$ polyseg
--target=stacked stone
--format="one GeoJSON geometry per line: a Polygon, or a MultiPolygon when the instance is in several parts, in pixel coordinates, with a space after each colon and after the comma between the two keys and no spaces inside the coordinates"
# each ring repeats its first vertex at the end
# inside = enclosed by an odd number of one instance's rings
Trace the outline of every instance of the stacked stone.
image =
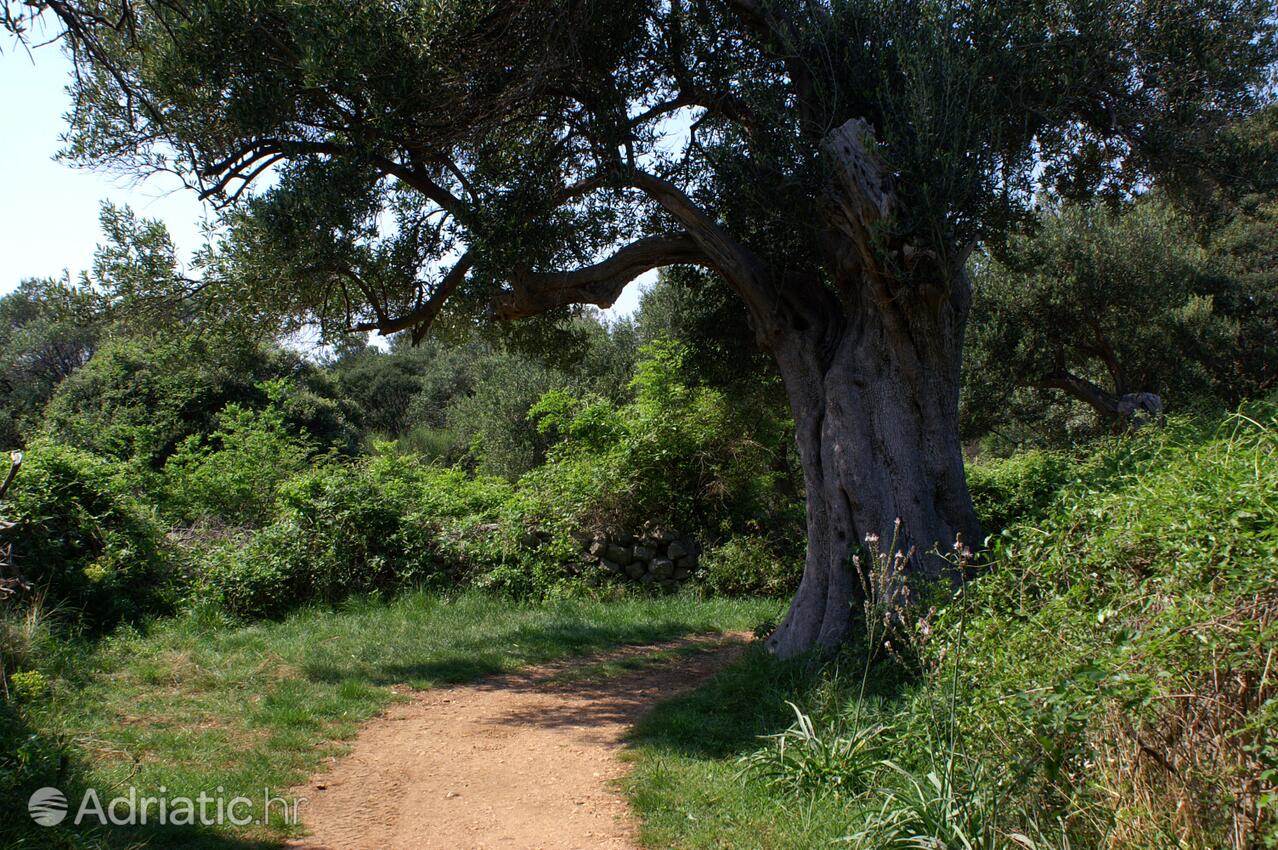
{"type": "Polygon", "coordinates": [[[659,525],[647,524],[638,532],[597,533],[591,536],[585,547],[588,555],[599,562],[603,567],[619,576],[645,584],[657,583],[671,588],[689,579],[697,567],[701,548],[690,536],[659,525]]]}

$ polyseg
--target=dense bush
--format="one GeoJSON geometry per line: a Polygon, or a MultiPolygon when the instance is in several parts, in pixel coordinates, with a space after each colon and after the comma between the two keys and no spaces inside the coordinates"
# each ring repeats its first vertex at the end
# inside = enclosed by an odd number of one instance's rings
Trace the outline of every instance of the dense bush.
{"type": "Polygon", "coordinates": [[[716,389],[691,385],[683,369],[684,350],[674,342],[660,341],[644,347],[632,383],[634,402],[617,407],[601,398],[579,398],[563,392],[547,393],[530,412],[542,431],[557,438],[545,465],[527,474],[520,485],[539,497],[546,514],[577,527],[636,527],[646,519],[685,529],[723,533],[756,525],[784,524],[794,517],[796,505],[784,486],[788,473],[778,462],[778,446],[784,442],[769,432],[760,439],[757,432],[780,424],[769,422],[762,429],[739,418],[716,389]]]}
{"type": "Polygon", "coordinates": [[[210,575],[211,583],[229,611],[239,616],[272,616],[309,601],[334,601],[349,593],[391,588],[420,566],[420,554],[400,533],[405,506],[396,503],[360,465],[333,463],[307,471],[281,485],[279,516],[243,545],[233,543],[216,556],[210,575]]]}
{"type": "Polygon", "coordinates": [[[529,420],[528,411],[545,392],[568,386],[567,376],[538,364],[510,354],[491,354],[471,365],[472,391],[452,400],[445,414],[445,425],[479,470],[485,474],[502,476],[512,481],[540,464],[544,459],[548,441],[529,420]]]}
{"type": "Polygon", "coordinates": [[[101,295],[85,287],[74,286],[67,280],[24,280],[15,290],[0,298],[0,448],[9,449],[20,447],[29,435],[38,429],[41,412],[59,383],[81,366],[92,356],[102,332],[103,323],[99,313],[101,295]]]}
{"type": "Polygon", "coordinates": [[[327,462],[294,476],[280,485],[275,520],[246,540],[231,540],[214,553],[206,581],[207,589],[233,614],[244,617],[275,616],[304,603],[336,601],[352,593],[389,592],[420,586],[453,588],[499,564],[501,545],[495,541],[496,519],[512,490],[501,479],[471,478],[459,470],[441,470],[423,464],[420,459],[385,453],[367,462],[327,462]]]}
{"type": "Polygon", "coordinates": [[[1069,476],[1071,463],[1064,454],[1040,450],[1029,450],[1008,458],[984,460],[967,466],[967,481],[977,515],[986,535],[996,535],[1015,523],[1030,521],[1045,514],[1069,476]]]}
{"type": "Polygon", "coordinates": [[[68,617],[96,630],[172,607],[179,593],[180,575],[154,511],[140,503],[131,493],[121,465],[76,449],[42,442],[30,446],[20,473],[10,491],[5,507],[8,517],[19,524],[12,536],[14,559],[22,575],[49,604],[62,608],[68,617]]]}
{"type": "Polygon", "coordinates": [[[260,525],[268,522],[273,512],[277,489],[284,480],[302,470],[314,450],[306,434],[299,435],[288,427],[282,407],[291,388],[287,381],[275,381],[263,387],[271,401],[260,412],[232,402],[217,415],[217,430],[209,435],[192,435],[183,440],[165,464],[163,477],[164,507],[167,514],[183,522],[208,520],[235,525],[260,525]]]}
{"type": "Polygon", "coordinates": [[[701,559],[699,582],[711,594],[734,597],[788,597],[797,589],[804,565],[801,549],[791,545],[778,552],[776,547],[763,537],[752,535],[733,536],[719,544],[707,548],[701,559]]]}
{"type": "Polygon", "coordinates": [[[60,384],[45,412],[44,429],[54,438],[103,456],[136,461],[141,466],[158,469],[187,437],[210,434],[218,428],[217,419],[227,404],[235,403],[257,410],[270,402],[264,387],[273,379],[292,378],[297,386],[281,406],[289,426],[308,433],[320,445],[349,451],[357,441],[339,402],[332,400],[326,380],[292,352],[240,345],[231,340],[179,335],[159,339],[140,337],[112,339],[101,347],[89,362],[60,384]]]}
{"type": "MultiPolygon", "coordinates": [[[[1203,406],[1215,410],[1226,402],[1237,403],[1239,388],[1272,378],[1272,366],[1240,363],[1238,355],[1254,346],[1244,336],[1241,321],[1257,331],[1248,314],[1265,315],[1271,325],[1275,315],[1263,290],[1223,265],[1197,243],[1189,221],[1174,208],[1151,195],[1123,208],[1103,204],[1048,206],[1031,234],[1013,237],[993,256],[978,254],[973,263],[973,310],[964,352],[963,430],[974,438],[1012,426],[1032,425],[1055,442],[1124,425],[1116,404],[1125,393],[1157,393],[1170,411],[1182,414],[1203,406]]],[[[1238,243],[1239,252],[1257,265],[1264,265],[1264,253],[1238,243]]]]}
{"type": "Polygon", "coordinates": [[[1278,418],[1272,406],[1227,420],[1219,435],[1203,440],[1183,426],[1115,442],[1095,464],[1104,486],[1083,478],[1040,523],[1020,527],[995,551],[996,565],[973,589],[970,599],[950,607],[937,625],[945,639],[958,640],[961,721],[992,764],[1015,765],[1037,794],[1055,794],[1078,812],[1096,815],[1095,829],[1115,835],[1122,846],[1235,846],[1278,841],[1278,750],[1272,736],[1278,714],[1278,684],[1265,672],[1278,638],[1278,501],[1278,418]],[[981,710],[994,699],[1002,706],[996,713],[981,710]]]}

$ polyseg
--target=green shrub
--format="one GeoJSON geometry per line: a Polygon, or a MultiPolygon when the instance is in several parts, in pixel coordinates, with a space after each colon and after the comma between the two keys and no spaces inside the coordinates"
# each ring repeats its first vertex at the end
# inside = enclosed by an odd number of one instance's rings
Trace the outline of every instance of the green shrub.
{"type": "Polygon", "coordinates": [[[294,353],[245,344],[233,339],[178,335],[159,338],[111,338],[87,363],[59,385],[44,414],[44,432],[62,442],[111,458],[134,461],[145,468],[158,469],[185,439],[193,435],[206,435],[218,429],[218,416],[231,402],[259,410],[269,402],[263,382],[290,377],[296,386],[281,406],[290,428],[310,434],[319,445],[347,451],[357,443],[340,405],[327,395],[333,390],[294,353]]]}
{"type": "Polygon", "coordinates": [[[804,713],[793,703],[787,702],[795,716],[795,722],[782,732],[766,736],[767,745],[743,758],[743,764],[749,772],[772,786],[795,792],[834,789],[853,795],[869,790],[881,771],[887,728],[877,724],[857,725],[843,732],[831,728],[818,730],[811,717],[804,713]]]}
{"type": "Polygon", "coordinates": [[[792,595],[797,588],[804,567],[802,555],[779,554],[766,538],[754,535],[741,535],[707,548],[701,558],[699,582],[708,591],[716,595],[735,597],[751,597],[755,596],[782,597],[792,595]]]}
{"type": "Polygon", "coordinates": [[[27,581],[52,605],[64,608],[71,618],[95,630],[171,608],[178,596],[182,577],[154,513],[131,496],[123,465],[74,449],[42,441],[30,447],[6,504],[6,512],[19,525],[12,535],[15,562],[27,581]]]}
{"type": "Polygon", "coordinates": [[[215,557],[209,577],[228,610],[241,617],[276,616],[295,606],[314,601],[333,602],[351,593],[392,588],[415,572],[420,553],[406,549],[401,533],[402,505],[396,505],[359,464],[329,463],[299,474],[280,485],[278,517],[241,547],[232,545],[215,557]]]}
{"type": "Polygon", "coordinates": [[[207,576],[208,589],[236,616],[271,617],[310,602],[335,602],[353,593],[385,592],[423,586],[450,588],[477,579],[516,556],[515,532],[503,533],[501,521],[507,516],[512,489],[502,478],[468,476],[463,470],[430,468],[418,458],[384,451],[361,462],[325,462],[280,484],[275,520],[244,542],[232,541],[213,554],[207,576]]]}
{"type": "Polygon", "coordinates": [[[174,518],[186,522],[213,519],[229,524],[258,526],[267,522],[273,510],[278,487],[285,479],[303,470],[314,449],[305,435],[300,436],[288,429],[281,405],[292,387],[285,381],[272,381],[263,386],[271,401],[263,410],[253,410],[232,402],[218,414],[216,431],[207,436],[193,435],[185,439],[164,465],[165,511],[174,518]]]}
{"type": "Polygon", "coordinates": [[[1068,479],[1071,463],[1063,454],[1041,450],[1030,450],[1005,459],[984,460],[967,466],[967,481],[977,515],[987,535],[997,535],[1015,523],[1032,522],[1044,515],[1068,479]]]}
{"type": "Polygon", "coordinates": [[[545,465],[526,474],[519,485],[540,503],[543,515],[576,527],[635,527],[647,520],[690,530],[720,534],[757,525],[792,525],[796,502],[784,494],[773,450],[780,440],[757,441],[749,424],[740,420],[719,391],[690,384],[684,372],[684,349],[664,339],[644,347],[632,383],[634,402],[618,407],[599,397],[580,398],[561,391],[547,393],[528,413],[542,432],[555,438],[545,465]]]}
{"type": "Polygon", "coordinates": [[[1102,443],[1085,471],[1036,522],[1015,527],[992,549],[993,568],[937,617],[928,656],[938,673],[927,682],[931,702],[953,704],[966,750],[1020,778],[1026,809],[1051,806],[1093,841],[1103,834],[1123,847],[1247,847],[1278,843],[1278,763],[1273,729],[1278,683],[1270,670],[1278,642],[1278,499],[1278,418],[1273,407],[1259,406],[1229,419],[1217,434],[1202,435],[1187,422],[1102,443]]]}

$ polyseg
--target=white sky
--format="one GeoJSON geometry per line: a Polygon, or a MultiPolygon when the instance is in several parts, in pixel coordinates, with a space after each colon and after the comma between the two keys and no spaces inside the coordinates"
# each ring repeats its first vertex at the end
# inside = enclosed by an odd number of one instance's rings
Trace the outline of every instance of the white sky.
{"type": "MultiPolygon", "coordinates": [[[[187,258],[201,243],[200,223],[213,214],[172,175],[157,175],[138,185],[132,178],[71,167],[52,158],[62,146],[59,136],[65,131],[70,99],[65,90],[71,66],[57,45],[39,48],[29,53],[9,41],[0,44],[0,170],[0,294],[8,293],[26,278],[60,276],[65,269],[73,275],[88,268],[101,235],[98,225],[99,204],[104,200],[131,207],[140,215],[165,221],[182,258],[187,258]]],[[[630,315],[637,307],[642,287],[656,277],[652,273],[627,288],[608,316],[630,315]]]]}

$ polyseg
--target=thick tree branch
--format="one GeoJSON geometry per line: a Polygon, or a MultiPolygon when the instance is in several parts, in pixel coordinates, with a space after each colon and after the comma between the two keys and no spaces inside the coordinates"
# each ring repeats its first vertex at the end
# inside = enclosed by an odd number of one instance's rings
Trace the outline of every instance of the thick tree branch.
{"type": "Polygon", "coordinates": [[[1111,393],[1092,382],[1072,374],[1063,367],[1059,366],[1038,383],[1040,387],[1061,390],[1072,397],[1089,405],[1105,420],[1116,423],[1124,423],[1134,428],[1150,422],[1161,424],[1164,420],[1164,404],[1159,396],[1150,392],[1135,392],[1111,393]]]}
{"type": "Polygon", "coordinates": [[[858,255],[861,266],[875,279],[874,271],[881,271],[883,246],[879,244],[879,235],[883,225],[891,219],[897,202],[888,166],[876,152],[872,127],[862,119],[852,119],[831,131],[821,142],[821,149],[831,166],[833,179],[830,194],[834,213],[834,225],[847,236],[858,255]]]}
{"type": "Polygon", "coordinates": [[[628,175],[631,185],[642,191],[659,204],[683,226],[713,267],[720,273],[745,301],[753,317],[760,324],[755,330],[770,333],[771,320],[777,314],[778,296],[769,279],[765,265],[756,254],[731,236],[678,187],[666,180],[641,170],[634,170],[628,175]]]}
{"type": "Polygon", "coordinates": [[[1044,378],[1040,383],[1043,388],[1058,389],[1072,397],[1089,405],[1105,419],[1112,419],[1118,415],[1119,398],[1096,384],[1062,369],[1058,369],[1044,378]]]}
{"type": "Polygon", "coordinates": [[[0,484],[0,497],[2,499],[15,478],[22,463],[23,457],[22,452],[15,451],[10,453],[10,467],[4,479],[0,484]]]}
{"type": "Polygon", "coordinates": [[[503,321],[534,316],[555,308],[575,304],[590,304],[603,308],[611,306],[628,283],[646,271],[671,265],[686,264],[712,265],[693,238],[685,234],[646,237],[624,247],[601,262],[571,271],[541,272],[523,272],[511,276],[512,290],[497,297],[492,304],[492,317],[503,321]]]}
{"type": "Polygon", "coordinates": [[[1094,346],[1085,345],[1079,346],[1103,361],[1109,373],[1115,389],[1115,393],[1120,396],[1127,392],[1127,384],[1125,375],[1116,353],[1096,319],[1088,321],[1095,342],[1094,346]]]}

